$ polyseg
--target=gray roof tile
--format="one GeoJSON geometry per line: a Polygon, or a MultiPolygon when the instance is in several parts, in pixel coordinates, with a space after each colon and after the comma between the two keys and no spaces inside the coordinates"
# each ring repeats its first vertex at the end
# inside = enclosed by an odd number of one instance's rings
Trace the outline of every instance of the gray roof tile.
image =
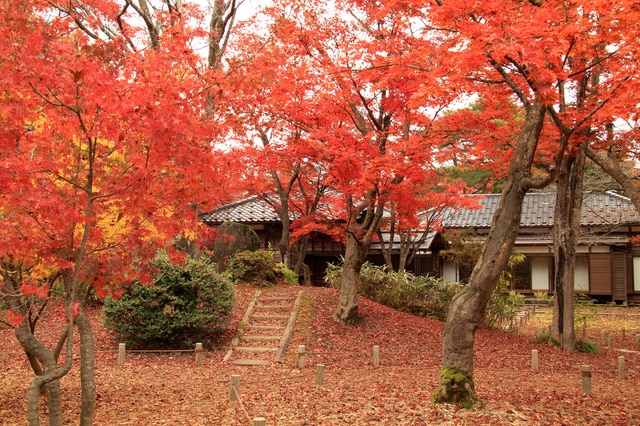
{"type": "MultiPolygon", "coordinates": [[[[583,226],[609,226],[615,224],[630,224],[640,223],[640,216],[629,199],[614,192],[591,191],[584,193],[581,221],[583,226]]],[[[242,223],[279,223],[279,217],[273,206],[262,197],[253,196],[218,208],[202,216],[202,220],[207,223],[216,224],[230,221],[242,223]]],[[[444,228],[487,228],[491,226],[494,214],[500,199],[500,194],[485,194],[481,195],[467,195],[478,200],[479,209],[445,209],[442,216],[444,228]]],[[[555,205],[555,193],[551,192],[527,193],[524,199],[521,220],[521,227],[552,227],[554,223],[555,205]]]]}
{"type": "Polygon", "coordinates": [[[229,204],[220,207],[202,215],[201,219],[206,223],[216,224],[227,222],[250,223],[276,223],[280,221],[279,217],[273,206],[263,199],[257,196],[253,196],[248,198],[229,204]]]}
{"type": "MultiPolygon", "coordinates": [[[[611,191],[589,191],[584,193],[581,220],[582,226],[605,226],[624,223],[640,223],[640,218],[630,199],[611,191]]],[[[480,209],[447,209],[443,215],[443,225],[447,228],[487,228],[491,226],[494,214],[500,199],[500,194],[485,194],[481,195],[469,195],[477,199],[480,209]]],[[[550,227],[554,225],[555,205],[555,192],[542,192],[540,193],[529,193],[524,197],[521,219],[521,227],[550,227]]]]}

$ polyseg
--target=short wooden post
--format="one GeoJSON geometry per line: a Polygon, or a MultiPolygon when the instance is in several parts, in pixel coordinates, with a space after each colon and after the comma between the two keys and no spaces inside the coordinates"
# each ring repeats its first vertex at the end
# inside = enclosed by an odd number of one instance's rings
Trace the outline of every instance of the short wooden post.
{"type": "Polygon", "coordinates": [[[301,369],[305,367],[305,345],[299,345],[298,350],[298,354],[297,367],[301,369]]]}
{"type": "Polygon", "coordinates": [[[202,365],[203,353],[203,344],[201,343],[196,343],[195,350],[195,364],[196,366],[200,366],[202,365]]]}
{"type": "Polygon", "coordinates": [[[118,354],[118,365],[122,366],[125,362],[126,348],[126,344],[124,343],[119,343],[118,354]]]}
{"type": "Polygon", "coordinates": [[[636,351],[640,351],[640,334],[637,334],[636,337],[636,351]]]}
{"type": "Polygon", "coordinates": [[[608,347],[609,349],[613,349],[613,336],[612,334],[608,336],[608,347]]]}
{"type": "Polygon", "coordinates": [[[601,341],[603,346],[607,344],[608,341],[607,336],[607,332],[606,330],[602,330],[601,333],[601,341]]]}
{"type": "Polygon", "coordinates": [[[240,390],[240,375],[231,375],[230,397],[230,401],[235,401],[239,400],[240,390]]]}
{"type": "Polygon", "coordinates": [[[315,388],[319,388],[323,386],[323,381],[325,366],[325,364],[317,364],[315,379],[315,388]]]}
{"type": "Polygon", "coordinates": [[[621,329],[622,338],[625,338],[626,336],[626,329],[624,328],[621,329]]]}
{"type": "Polygon", "coordinates": [[[581,367],[582,389],[583,393],[587,396],[591,394],[591,367],[588,365],[582,365],[581,367]]]}
{"type": "Polygon", "coordinates": [[[266,426],[266,419],[262,417],[255,417],[257,418],[253,418],[253,426],[266,426]]]}
{"type": "Polygon", "coordinates": [[[537,349],[533,349],[532,351],[531,366],[532,370],[534,371],[538,371],[538,351],[537,349]]]}
{"type": "Polygon", "coordinates": [[[380,365],[380,349],[378,345],[374,345],[373,348],[373,364],[376,368],[377,367],[380,365]]]}
{"type": "Polygon", "coordinates": [[[623,356],[618,356],[618,378],[620,379],[624,379],[625,377],[625,357],[623,356]]]}

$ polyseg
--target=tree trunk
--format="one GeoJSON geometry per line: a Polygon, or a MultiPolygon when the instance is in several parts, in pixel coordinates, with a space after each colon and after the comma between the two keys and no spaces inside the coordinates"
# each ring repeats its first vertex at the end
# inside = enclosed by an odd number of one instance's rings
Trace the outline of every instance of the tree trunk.
{"type": "Polygon", "coordinates": [[[94,340],[91,326],[84,308],[82,309],[76,320],[80,337],[80,369],[81,391],[82,400],[81,405],[80,426],[92,426],[95,412],[96,389],[95,378],[95,361],[94,340]]]}
{"type": "Polygon", "coordinates": [[[57,363],[54,353],[48,349],[34,336],[26,325],[22,324],[14,331],[17,339],[27,354],[36,358],[42,367],[41,374],[35,376],[32,381],[28,389],[27,400],[27,407],[28,421],[30,426],[36,426],[40,424],[40,398],[42,390],[46,390],[47,396],[48,417],[50,426],[61,426],[63,422],[62,400],[60,391],[59,378],[67,374],[71,366],[71,343],[67,343],[67,356],[63,368],[57,368],[57,363]]]}
{"type": "Polygon", "coordinates": [[[576,250],[580,229],[580,221],[582,201],[582,185],[585,160],[584,144],[576,154],[568,153],[557,171],[557,189],[554,226],[554,269],[555,295],[551,335],[559,344],[562,349],[571,352],[575,350],[574,310],[574,283],[576,250]]]}
{"type": "Polygon", "coordinates": [[[338,305],[334,314],[335,319],[346,324],[356,324],[359,318],[358,311],[358,289],[360,281],[360,274],[363,263],[371,243],[361,242],[351,233],[347,233],[347,238],[344,261],[341,278],[341,282],[338,305]]]}
{"type": "Polygon", "coordinates": [[[444,333],[442,369],[439,385],[434,394],[433,401],[439,403],[453,403],[463,407],[474,406],[478,401],[473,380],[473,352],[475,332],[483,317],[486,305],[498,283],[501,273],[507,265],[518,232],[523,199],[529,188],[534,184],[530,176],[531,167],[545,115],[545,106],[536,101],[533,105],[528,106],[524,125],[520,133],[513,160],[510,166],[507,181],[494,216],[492,227],[486,241],[481,255],[472,272],[468,287],[452,301],[447,318],[444,333]]]}
{"type": "Polygon", "coordinates": [[[16,338],[29,356],[36,359],[40,364],[42,368],[39,372],[34,369],[36,374],[28,390],[28,401],[27,405],[28,421],[30,426],[39,425],[40,423],[39,419],[40,405],[39,401],[43,384],[47,394],[47,405],[49,413],[49,426],[62,426],[62,401],[60,392],[59,379],[45,381],[56,369],[56,361],[53,352],[48,349],[38,340],[34,336],[26,325],[22,324],[15,331],[16,338]]]}

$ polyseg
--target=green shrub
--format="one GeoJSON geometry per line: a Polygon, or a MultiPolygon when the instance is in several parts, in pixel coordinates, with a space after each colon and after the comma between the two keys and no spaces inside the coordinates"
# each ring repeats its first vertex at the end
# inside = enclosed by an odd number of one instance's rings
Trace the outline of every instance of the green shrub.
{"type": "Polygon", "coordinates": [[[106,326],[118,334],[131,347],[151,349],[166,348],[176,349],[191,348],[197,341],[209,345],[218,333],[224,329],[230,316],[234,301],[234,290],[232,284],[223,276],[216,273],[213,264],[204,260],[187,259],[183,265],[174,265],[164,256],[159,256],[153,263],[159,271],[154,278],[154,285],[143,285],[136,283],[126,288],[123,294],[118,299],[106,298],[103,308],[103,314],[106,326]]]}
{"type": "Polygon", "coordinates": [[[579,352],[587,353],[600,354],[600,351],[596,344],[592,342],[585,340],[577,340],[575,343],[575,349],[579,352]]]}
{"type": "Polygon", "coordinates": [[[274,271],[277,277],[282,279],[288,284],[298,284],[298,274],[291,270],[285,267],[284,263],[279,263],[275,265],[274,271]]]}
{"type": "MultiPolygon", "coordinates": [[[[446,282],[441,279],[423,276],[417,277],[409,273],[388,272],[385,267],[364,262],[360,276],[361,281],[358,293],[371,300],[397,310],[415,315],[432,317],[441,321],[445,321],[452,298],[465,287],[457,283],[446,282]]],[[[340,287],[341,266],[329,264],[325,274],[325,282],[334,287],[340,287]]]]}
{"type": "Polygon", "coordinates": [[[508,289],[511,287],[512,275],[510,271],[517,265],[526,259],[525,255],[513,253],[510,257],[507,269],[502,273],[497,286],[490,298],[485,309],[482,325],[493,328],[512,323],[516,316],[520,307],[524,305],[525,299],[523,295],[508,289]]]}
{"type": "Polygon", "coordinates": [[[265,250],[257,250],[255,251],[241,251],[235,254],[230,260],[226,271],[234,282],[255,282],[261,286],[269,286],[277,283],[277,278],[274,271],[275,263],[273,252],[265,250]]]}

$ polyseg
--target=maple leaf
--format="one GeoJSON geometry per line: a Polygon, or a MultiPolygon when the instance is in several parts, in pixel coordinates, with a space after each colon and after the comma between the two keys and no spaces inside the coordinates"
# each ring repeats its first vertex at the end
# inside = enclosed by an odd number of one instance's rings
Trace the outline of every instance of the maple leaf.
{"type": "Polygon", "coordinates": [[[22,293],[26,296],[31,296],[37,293],[38,289],[38,287],[37,286],[32,284],[25,280],[23,280],[21,286],[22,293]]]}
{"type": "Polygon", "coordinates": [[[7,311],[7,317],[9,321],[9,322],[12,326],[17,328],[18,327],[22,324],[24,319],[24,315],[16,314],[15,314],[11,311],[7,311]]]}

